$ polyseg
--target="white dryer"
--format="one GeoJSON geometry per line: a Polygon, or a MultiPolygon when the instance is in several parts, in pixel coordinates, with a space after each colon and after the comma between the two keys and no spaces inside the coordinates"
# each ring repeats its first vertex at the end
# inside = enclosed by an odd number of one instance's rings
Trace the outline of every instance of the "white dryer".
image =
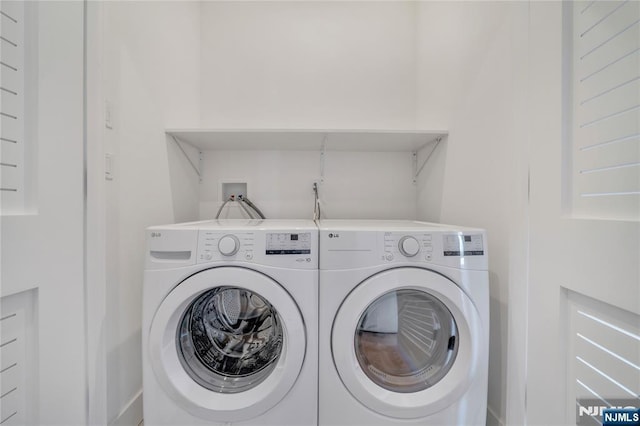
{"type": "Polygon", "coordinates": [[[317,419],[318,231],[313,221],[243,220],[227,220],[189,223],[148,228],[147,249],[143,292],[143,386],[144,422],[146,426],[171,425],[316,425],[317,419]]]}
{"type": "Polygon", "coordinates": [[[319,425],[485,425],[486,417],[489,332],[489,289],[486,234],[484,230],[408,221],[350,221],[324,220],[319,223],[320,233],[319,425]]]}

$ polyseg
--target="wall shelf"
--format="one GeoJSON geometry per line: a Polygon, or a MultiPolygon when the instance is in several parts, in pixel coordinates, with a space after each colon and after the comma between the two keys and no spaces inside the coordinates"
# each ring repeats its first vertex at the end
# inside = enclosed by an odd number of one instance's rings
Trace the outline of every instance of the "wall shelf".
{"type": "Polygon", "coordinates": [[[449,132],[442,130],[365,130],[288,129],[284,130],[272,129],[167,129],[166,133],[181,141],[189,144],[201,151],[218,150],[292,150],[311,151],[315,150],[387,152],[396,151],[417,152],[427,145],[445,137],[449,132]]]}

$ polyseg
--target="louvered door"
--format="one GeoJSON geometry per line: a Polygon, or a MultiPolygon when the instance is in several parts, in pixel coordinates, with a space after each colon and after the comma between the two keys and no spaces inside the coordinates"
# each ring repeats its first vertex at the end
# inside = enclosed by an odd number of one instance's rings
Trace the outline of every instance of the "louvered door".
{"type": "Polygon", "coordinates": [[[1,1],[0,6],[0,172],[0,205],[3,214],[18,212],[22,210],[24,202],[25,180],[25,164],[24,111],[25,93],[24,89],[25,63],[25,10],[24,3],[15,1],[1,1]]]}
{"type": "Polygon", "coordinates": [[[603,421],[599,413],[581,419],[579,410],[595,400],[605,404],[627,399],[640,403],[640,368],[638,354],[640,347],[640,228],[638,203],[640,193],[638,149],[639,145],[638,58],[640,14],[638,1],[616,1],[530,2],[529,10],[527,126],[522,133],[527,136],[530,160],[529,253],[526,396],[527,424],[596,424],[603,421]]]}
{"type": "Polygon", "coordinates": [[[640,218],[640,2],[633,0],[614,1],[572,1],[566,14],[570,15],[571,22],[566,25],[568,40],[567,54],[572,56],[570,80],[564,89],[571,91],[568,101],[572,103],[572,114],[566,114],[571,122],[571,132],[566,136],[570,140],[573,171],[571,176],[573,212],[583,217],[601,217],[627,220],[640,218]]]}

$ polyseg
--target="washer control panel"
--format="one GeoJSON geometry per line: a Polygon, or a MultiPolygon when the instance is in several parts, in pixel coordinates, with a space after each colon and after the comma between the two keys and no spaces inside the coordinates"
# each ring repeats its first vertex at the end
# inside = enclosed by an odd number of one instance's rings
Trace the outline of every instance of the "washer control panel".
{"type": "Polygon", "coordinates": [[[289,255],[293,254],[297,255],[304,254],[308,255],[311,254],[311,232],[301,232],[291,233],[280,232],[276,233],[266,233],[266,242],[265,255],[289,255]]]}
{"type": "Polygon", "coordinates": [[[241,231],[199,230],[196,263],[205,263],[222,261],[227,262],[239,261],[257,264],[279,266],[306,269],[316,267],[318,263],[317,248],[317,234],[306,230],[294,231],[257,231],[245,230],[241,231]]]}
{"type": "Polygon", "coordinates": [[[220,252],[223,256],[230,256],[235,255],[238,251],[240,247],[240,242],[238,238],[234,235],[229,234],[221,237],[218,241],[218,248],[220,252]]]}
{"type": "Polygon", "coordinates": [[[241,232],[230,233],[214,231],[201,231],[199,236],[197,256],[197,262],[200,263],[233,258],[237,258],[249,260],[253,258],[255,236],[253,232],[241,232]]]}

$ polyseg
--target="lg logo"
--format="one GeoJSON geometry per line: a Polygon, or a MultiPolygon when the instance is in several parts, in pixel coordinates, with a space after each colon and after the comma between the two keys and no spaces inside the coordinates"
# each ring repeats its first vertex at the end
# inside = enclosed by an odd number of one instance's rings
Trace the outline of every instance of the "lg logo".
{"type": "Polygon", "coordinates": [[[339,238],[339,234],[337,233],[329,233],[328,236],[330,238],[339,238]]]}

